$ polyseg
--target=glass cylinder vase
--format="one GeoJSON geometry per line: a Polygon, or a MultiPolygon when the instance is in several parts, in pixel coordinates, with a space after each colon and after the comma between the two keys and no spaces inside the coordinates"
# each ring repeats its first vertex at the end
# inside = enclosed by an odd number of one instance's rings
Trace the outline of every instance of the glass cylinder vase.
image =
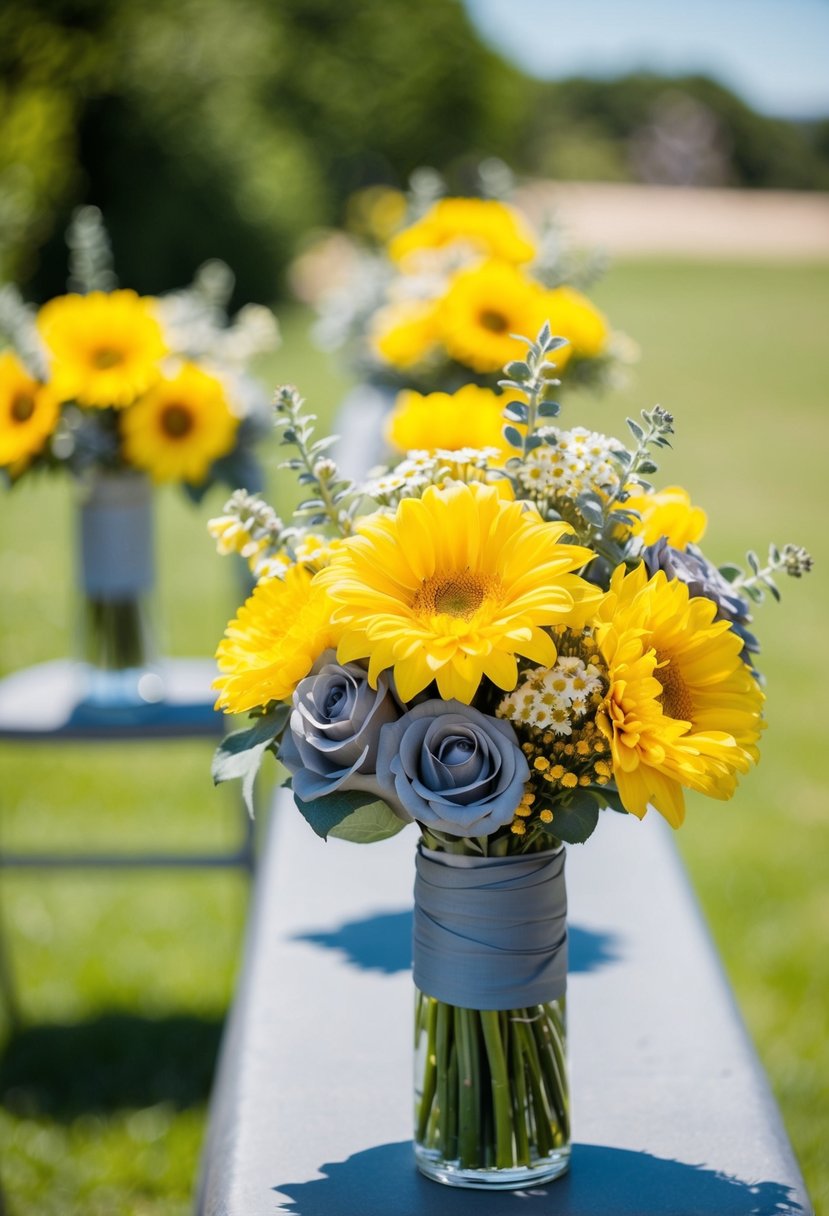
{"type": "Polygon", "coordinates": [[[427,1177],[451,1185],[484,1189],[519,1189],[555,1178],[569,1168],[570,1130],[566,1035],[567,934],[563,847],[541,852],[496,856],[432,850],[420,842],[416,859],[413,968],[416,993],[415,1022],[415,1156],[418,1167],[427,1177]]]}
{"type": "Polygon", "coordinates": [[[76,532],[79,654],[82,704],[101,707],[136,706],[161,700],[164,692],[158,669],[153,625],[154,555],[152,486],[145,475],[132,471],[107,472],[96,470],[82,485],[76,532]]]}
{"type": "Polygon", "coordinates": [[[483,1189],[515,1189],[553,1179],[567,1170],[570,1154],[570,1129],[564,998],[507,1011],[483,1011],[452,1006],[416,991],[415,1154],[418,1168],[429,1177],[446,1184],[483,1189]]]}

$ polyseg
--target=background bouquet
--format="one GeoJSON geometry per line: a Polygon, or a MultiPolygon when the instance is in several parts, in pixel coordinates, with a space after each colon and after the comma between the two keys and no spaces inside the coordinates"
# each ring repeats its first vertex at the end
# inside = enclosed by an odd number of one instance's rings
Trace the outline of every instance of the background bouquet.
{"type": "Polygon", "coordinates": [[[190,287],[156,300],[116,286],[107,236],[97,209],[79,209],[67,234],[71,257],[70,291],[34,311],[11,285],[0,290],[0,340],[8,344],[0,355],[0,475],[10,486],[42,469],[67,468],[81,487],[76,543],[82,607],[79,632],[85,700],[109,704],[159,699],[164,691],[156,674],[149,682],[142,677],[157,657],[149,598],[155,582],[151,483],[177,483],[197,502],[216,481],[259,488],[263,477],[253,449],[270,429],[267,396],[245,367],[253,356],[274,346],[279,336],[274,316],[266,308],[246,306],[232,322],[226,313],[234,279],[226,265],[214,261],[202,267],[190,287]]]}
{"type": "Polygon", "coordinates": [[[201,268],[190,288],[156,299],[118,288],[100,212],[89,207],[78,210],[67,234],[70,256],[70,293],[50,300],[37,311],[25,304],[11,284],[0,290],[0,423],[0,470],[11,483],[39,468],[66,468],[78,477],[95,471],[140,471],[156,482],[180,482],[191,497],[198,500],[215,481],[259,487],[261,476],[252,447],[267,431],[267,401],[258,382],[244,370],[251,357],[276,345],[278,332],[274,316],[262,306],[246,306],[231,323],[227,311],[234,278],[224,263],[212,262],[201,268]]]}
{"type": "Polygon", "coordinates": [[[414,968],[420,1060],[416,1100],[416,1152],[421,1170],[441,1180],[512,1186],[562,1172],[570,1155],[564,1033],[566,950],[563,844],[586,841],[605,807],[642,818],[652,806],[676,828],[684,821],[686,789],[726,800],[757,758],[763,706],[748,602],[777,591],[773,575],[808,571],[809,554],[793,545],[771,550],[766,565],[749,553],[749,570],[713,567],[698,545],[706,519],[679,487],[654,491],[655,458],[673,433],[672,417],[658,407],[629,422],[630,441],[557,424],[554,374],[563,344],[546,326],[506,370],[505,442],[512,450],[426,447],[357,486],[342,478],[291,387],[276,394],[277,421],[295,454],[286,462],[310,492],[288,527],[258,498],[237,495],[210,528],[223,550],[245,555],[261,580],[219,644],[218,705],[228,712],[253,712],[253,726],[228,738],[216,755],[215,778],[243,777],[248,798],[262,756],[271,750],[288,769],[296,804],[317,834],[365,842],[385,838],[414,820],[418,826],[414,968]]]}

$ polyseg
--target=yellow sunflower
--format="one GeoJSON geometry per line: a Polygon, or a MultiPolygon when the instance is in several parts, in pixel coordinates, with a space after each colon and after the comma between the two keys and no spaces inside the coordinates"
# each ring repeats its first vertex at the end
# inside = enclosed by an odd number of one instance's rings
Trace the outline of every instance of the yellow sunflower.
{"type": "Polygon", "coordinates": [[[642,819],[650,802],[675,828],[683,822],[685,811],[683,786],[723,800],[732,796],[740,773],[757,761],[763,694],[740,654],[743,644],[727,620],[715,620],[716,604],[704,597],[690,597],[687,586],[658,572],[650,581],[642,564],[626,575],[623,566],[614,571],[609,592],[597,615],[596,639],[607,666],[610,688],[598,714],[598,724],[610,742],[616,784],[625,809],[642,819]]]}
{"type": "Polygon", "coordinates": [[[273,578],[260,582],[228,626],[216,653],[220,674],[213,686],[220,692],[215,707],[229,713],[241,713],[289,698],[300,680],[306,676],[321,653],[336,644],[339,634],[331,624],[332,604],[322,588],[312,584],[312,576],[302,565],[289,567],[284,579],[273,578]]]}
{"type": "Polygon", "coordinates": [[[536,251],[533,236],[520,213],[506,204],[493,200],[466,198],[446,198],[438,201],[418,220],[398,234],[389,244],[389,255],[394,262],[404,264],[414,262],[423,251],[440,250],[453,245],[467,246],[480,255],[513,263],[530,262],[536,251]]]}
{"type": "Polygon", "coordinates": [[[544,666],[553,666],[557,650],[544,626],[585,619],[601,593],[573,573],[592,558],[591,550],[560,542],[569,527],[561,523],[546,523],[523,503],[502,501],[494,487],[478,483],[427,489],[421,499],[403,499],[395,515],[370,518],[335,554],[329,566],[314,577],[337,605],[333,619],[344,631],[338,652],[340,662],[369,658],[370,683],[385,669],[393,668],[398,695],[407,702],[436,679],[441,697],[470,703],[484,675],[505,691],[517,684],[516,653],[544,666]]]}
{"type": "Polygon", "coordinates": [[[390,443],[400,451],[442,449],[446,450],[496,448],[506,456],[512,453],[503,436],[504,424],[503,413],[505,400],[491,390],[474,385],[467,385],[454,393],[435,392],[424,395],[407,389],[398,394],[395,406],[387,422],[386,435],[390,443]]]}
{"type": "Polygon", "coordinates": [[[28,462],[44,448],[57,423],[59,415],[59,401],[51,387],[33,378],[15,355],[7,351],[0,355],[0,466],[10,469],[13,475],[21,472],[28,462]]]}
{"type": "Polygon", "coordinates": [[[623,506],[637,512],[641,518],[632,526],[632,533],[641,537],[645,545],[651,545],[664,536],[671,547],[680,550],[685,549],[689,543],[696,543],[703,537],[707,524],[707,516],[703,509],[693,506],[687,491],[678,486],[669,486],[660,491],[646,492],[633,485],[623,506]]]}
{"type": "MultiPolygon", "coordinates": [[[[535,337],[546,317],[545,304],[546,294],[540,286],[516,267],[504,262],[488,261],[474,267],[462,270],[452,277],[447,292],[439,302],[436,317],[440,339],[449,357],[479,373],[490,373],[500,370],[509,360],[525,358],[527,346],[512,335],[535,337]]],[[[569,356],[570,347],[562,347],[554,356],[558,369],[563,368],[569,356]]]]}
{"type": "Polygon", "coordinates": [[[212,463],[232,449],[239,421],[230,409],[222,383],[193,364],[184,363],[176,375],[162,380],[141,400],[124,412],[122,430],[124,455],[129,463],[148,472],[156,482],[183,480],[195,485],[204,482],[212,463]]]}
{"type": "Polygon", "coordinates": [[[434,351],[439,339],[436,322],[436,312],[433,304],[420,301],[406,301],[389,305],[378,313],[373,323],[370,341],[375,353],[386,362],[399,369],[407,369],[422,363],[434,351]]]}
{"type": "Polygon", "coordinates": [[[553,334],[567,338],[574,357],[587,359],[597,357],[604,353],[607,347],[609,332],[607,321],[601,312],[593,305],[589,299],[571,287],[561,286],[546,293],[544,302],[545,316],[549,323],[553,334]]]}
{"type": "Polygon", "coordinates": [[[130,290],[119,290],[109,293],[97,291],[84,295],[72,294],[52,299],[38,313],[37,326],[50,358],[52,382],[62,401],[73,400],[84,406],[123,408],[150,388],[160,375],[159,361],[166,352],[161,326],[155,315],[155,302],[130,290]]]}

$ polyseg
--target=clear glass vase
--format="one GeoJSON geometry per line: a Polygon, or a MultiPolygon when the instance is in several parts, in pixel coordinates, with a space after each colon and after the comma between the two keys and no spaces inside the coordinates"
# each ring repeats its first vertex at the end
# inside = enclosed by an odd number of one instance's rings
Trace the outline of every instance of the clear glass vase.
{"type": "Polygon", "coordinates": [[[552,1179],[567,1171],[570,1154],[570,1129],[564,997],[537,1005],[506,1011],[479,1011],[446,1004],[415,989],[415,1159],[422,1174],[449,1185],[482,1189],[518,1189],[552,1179]]]}
{"type": "Polygon", "coordinates": [[[142,706],[163,699],[163,687],[157,667],[154,624],[154,559],[152,486],[144,475],[133,471],[105,472],[96,470],[82,485],[76,538],[78,610],[78,645],[81,703],[87,706],[106,708],[142,706]]]}

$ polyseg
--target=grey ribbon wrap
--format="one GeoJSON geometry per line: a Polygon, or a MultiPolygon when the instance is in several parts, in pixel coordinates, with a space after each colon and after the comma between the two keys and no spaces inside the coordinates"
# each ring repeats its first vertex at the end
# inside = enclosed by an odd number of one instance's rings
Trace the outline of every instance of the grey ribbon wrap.
{"type": "Polygon", "coordinates": [[[566,900],[563,848],[553,852],[499,858],[479,858],[434,852],[419,845],[416,862],[413,950],[413,979],[419,990],[447,1004],[479,1010],[510,1010],[557,999],[565,994],[567,970],[566,900]]]}
{"type": "Polygon", "coordinates": [[[81,504],[79,537],[82,588],[89,597],[109,601],[132,598],[152,589],[154,577],[152,500],[150,484],[142,474],[130,473],[101,475],[94,480],[88,498],[81,504]]]}

